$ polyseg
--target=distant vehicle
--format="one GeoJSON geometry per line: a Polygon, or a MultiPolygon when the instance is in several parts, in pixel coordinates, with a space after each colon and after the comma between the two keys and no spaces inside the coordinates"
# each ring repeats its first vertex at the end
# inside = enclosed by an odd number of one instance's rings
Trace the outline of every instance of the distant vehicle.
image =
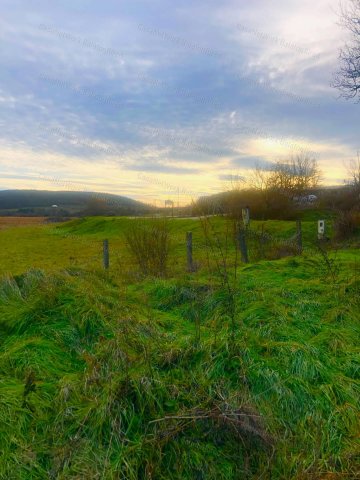
{"type": "Polygon", "coordinates": [[[318,197],[317,196],[313,194],[309,194],[309,195],[300,196],[298,197],[294,197],[294,202],[295,202],[302,205],[307,205],[315,203],[318,199],[318,197]]]}

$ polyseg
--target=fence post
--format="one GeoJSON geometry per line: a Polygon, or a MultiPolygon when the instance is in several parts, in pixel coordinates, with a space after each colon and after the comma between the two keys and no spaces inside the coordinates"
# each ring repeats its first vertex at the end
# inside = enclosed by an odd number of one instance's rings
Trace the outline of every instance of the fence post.
{"type": "Polygon", "coordinates": [[[103,265],[105,270],[107,270],[109,267],[109,242],[107,239],[103,241],[103,265]]]}
{"type": "Polygon", "coordinates": [[[194,268],[193,263],[193,253],[192,236],[192,232],[187,232],[186,235],[187,258],[187,268],[189,272],[193,272],[194,268]]]}
{"type": "Polygon", "coordinates": [[[246,236],[244,228],[240,227],[238,230],[238,240],[239,246],[241,253],[241,259],[243,263],[249,263],[247,247],[246,242],[246,236]]]}
{"type": "Polygon", "coordinates": [[[248,207],[244,207],[246,208],[242,208],[242,217],[245,228],[248,228],[250,225],[250,208],[248,207]]]}
{"type": "Polygon", "coordinates": [[[301,255],[303,251],[302,231],[302,224],[300,219],[298,219],[296,223],[297,229],[297,243],[298,253],[301,255]]]}

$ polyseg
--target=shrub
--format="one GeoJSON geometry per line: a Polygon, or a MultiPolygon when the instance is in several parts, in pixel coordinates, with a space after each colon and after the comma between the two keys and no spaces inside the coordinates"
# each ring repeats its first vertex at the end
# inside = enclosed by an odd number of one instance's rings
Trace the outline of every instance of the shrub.
{"type": "Polygon", "coordinates": [[[145,220],[135,220],[131,226],[125,234],[126,241],[130,252],[144,275],[163,276],[166,274],[170,243],[170,236],[168,219],[147,219],[145,220]]]}
{"type": "Polygon", "coordinates": [[[334,222],[334,231],[336,240],[345,240],[353,236],[360,227],[360,213],[355,211],[341,211],[337,217],[334,222]]]}
{"type": "Polygon", "coordinates": [[[289,243],[283,242],[277,242],[272,245],[266,252],[264,256],[267,260],[277,260],[286,257],[291,256],[295,256],[299,254],[299,251],[297,245],[293,243],[287,242],[289,243]]]}

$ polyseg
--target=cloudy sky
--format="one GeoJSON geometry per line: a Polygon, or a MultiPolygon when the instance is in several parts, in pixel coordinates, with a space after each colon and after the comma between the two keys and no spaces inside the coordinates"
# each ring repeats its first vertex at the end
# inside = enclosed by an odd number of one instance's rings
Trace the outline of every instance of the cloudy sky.
{"type": "Polygon", "coordinates": [[[104,191],[121,194],[152,203],[175,197],[184,202],[198,195],[209,194],[228,188],[231,176],[247,176],[256,162],[271,162],[304,152],[317,158],[327,184],[342,183],[346,175],[344,162],[355,157],[359,144],[360,105],[340,98],[330,84],[338,62],[338,52],[348,36],[337,24],[338,1],[328,0],[235,0],[174,0],[109,0],[99,1],[0,0],[1,67],[0,88],[0,189],[19,188],[104,191]]]}

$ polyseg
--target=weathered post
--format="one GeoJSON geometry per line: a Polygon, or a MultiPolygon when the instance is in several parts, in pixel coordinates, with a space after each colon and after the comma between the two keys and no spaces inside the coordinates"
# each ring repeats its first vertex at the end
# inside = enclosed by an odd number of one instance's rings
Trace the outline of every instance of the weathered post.
{"type": "Polygon", "coordinates": [[[187,232],[186,235],[187,258],[187,268],[189,272],[193,272],[194,268],[193,263],[193,253],[192,236],[192,232],[187,232]]]}
{"type": "Polygon", "coordinates": [[[242,215],[243,223],[246,229],[250,226],[250,208],[248,207],[244,207],[246,208],[242,208],[242,215]]]}
{"type": "Polygon", "coordinates": [[[303,247],[302,232],[302,224],[300,219],[298,219],[296,223],[297,229],[297,235],[296,237],[297,241],[297,245],[298,253],[301,255],[303,251],[303,247]]]}
{"type": "Polygon", "coordinates": [[[325,238],[325,220],[319,220],[318,223],[318,240],[324,240],[325,238]]]}
{"type": "Polygon", "coordinates": [[[238,227],[238,241],[241,254],[241,259],[243,263],[249,263],[247,247],[246,240],[246,233],[244,228],[240,227],[239,229],[238,227]]]}
{"type": "Polygon", "coordinates": [[[103,265],[105,270],[109,269],[109,242],[107,239],[103,241],[103,265]]]}

